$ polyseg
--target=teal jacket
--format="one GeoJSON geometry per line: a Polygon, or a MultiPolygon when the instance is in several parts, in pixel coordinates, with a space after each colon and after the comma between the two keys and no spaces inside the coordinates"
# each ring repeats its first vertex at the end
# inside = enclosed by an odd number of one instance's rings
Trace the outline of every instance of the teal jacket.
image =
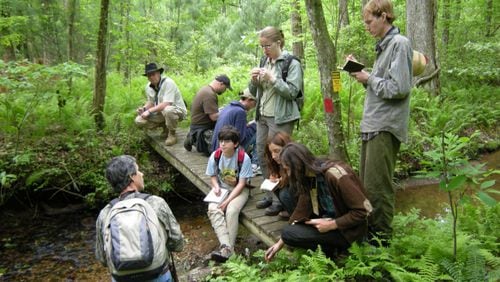
{"type": "MultiPolygon", "coordinates": [[[[281,55],[277,58],[275,72],[276,81],[272,87],[277,95],[275,99],[275,105],[274,116],[276,124],[282,124],[301,119],[300,118],[300,113],[297,104],[295,100],[302,89],[303,91],[303,71],[300,62],[296,60],[292,60],[290,64],[286,82],[282,78],[282,72],[281,67],[283,66],[284,60],[289,54],[287,51],[283,51],[281,55]]],[[[260,116],[260,103],[263,93],[263,89],[259,82],[250,81],[249,86],[250,92],[257,97],[256,120],[259,120],[260,116]]]]}

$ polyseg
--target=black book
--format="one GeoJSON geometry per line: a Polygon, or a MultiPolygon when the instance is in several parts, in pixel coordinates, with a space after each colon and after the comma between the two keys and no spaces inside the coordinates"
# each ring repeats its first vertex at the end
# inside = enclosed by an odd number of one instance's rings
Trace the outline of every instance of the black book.
{"type": "Polygon", "coordinates": [[[366,67],[362,64],[358,62],[350,60],[348,60],[343,67],[342,70],[346,71],[350,73],[357,72],[361,71],[361,70],[366,67]]]}

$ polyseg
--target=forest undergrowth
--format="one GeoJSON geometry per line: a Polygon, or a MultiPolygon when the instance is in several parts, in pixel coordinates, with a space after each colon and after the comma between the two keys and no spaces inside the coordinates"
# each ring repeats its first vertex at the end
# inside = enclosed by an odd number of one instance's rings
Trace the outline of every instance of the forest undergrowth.
{"type": "MultiPolygon", "coordinates": [[[[433,96],[421,89],[413,89],[412,96],[409,142],[403,146],[397,166],[397,175],[399,179],[416,175],[439,178],[445,171],[449,178],[440,188],[457,197],[449,205],[457,207],[458,228],[452,229],[454,219],[449,215],[439,219],[420,218],[417,211],[395,217],[395,235],[389,247],[376,248],[368,245],[355,245],[349,250],[350,255],[333,261],[326,259],[321,252],[294,252],[292,261],[284,251],[273,263],[267,264],[260,261],[261,253],[254,254],[254,258],[236,257],[215,271],[212,279],[220,281],[250,281],[262,276],[265,281],[303,281],[367,279],[376,280],[388,278],[399,281],[469,280],[485,280],[494,281],[499,279],[499,206],[489,194],[499,191],[485,177],[498,171],[489,171],[480,166],[469,167],[464,165],[481,153],[498,150],[499,91],[496,85],[451,80],[443,86],[441,95],[433,96]],[[446,147],[449,168],[447,172],[440,164],[442,147],[446,147]],[[477,202],[473,206],[464,202],[477,202]]],[[[108,86],[104,113],[106,125],[102,132],[97,130],[89,110],[92,103],[92,71],[81,65],[69,63],[53,66],[46,66],[25,62],[0,62],[0,118],[1,126],[0,139],[3,145],[0,149],[0,206],[10,203],[20,203],[28,208],[37,205],[39,201],[85,202],[89,207],[97,208],[107,202],[111,196],[103,173],[106,162],[112,157],[121,154],[130,154],[137,158],[142,171],[148,176],[147,187],[151,193],[161,194],[170,191],[175,175],[173,168],[156,168],[142,134],[133,124],[136,107],[142,104],[145,78],[139,76],[125,83],[120,75],[112,72],[108,76],[108,86]]],[[[294,131],[294,139],[306,145],[319,155],[327,155],[329,150],[323,111],[319,84],[313,80],[306,80],[307,95],[299,130],[294,131]]],[[[347,77],[343,77],[343,90],[340,94],[342,103],[343,125],[351,165],[356,169],[360,142],[358,134],[365,90],[347,77]]],[[[241,74],[246,67],[230,69],[222,67],[209,74],[169,74],[177,83],[189,106],[198,87],[209,82],[215,73],[226,72],[235,79],[234,89],[244,89],[247,80],[241,74]]],[[[219,103],[223,105],[237,98],[237,90],[221,96],[219,103]]],[[[307,69],[305,77],[314,77],[313,70],[307,69]]],[[[183,120],[182,127],[190,124],[183,120]]]]}

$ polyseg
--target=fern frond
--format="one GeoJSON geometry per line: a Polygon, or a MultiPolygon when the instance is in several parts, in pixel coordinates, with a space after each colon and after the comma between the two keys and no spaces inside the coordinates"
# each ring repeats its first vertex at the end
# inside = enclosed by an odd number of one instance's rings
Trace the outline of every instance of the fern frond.
{"type": "Polygon", "coordinates": [[[464,267],[463,263],[457,262],[453,262],[447,259],[442,259],[441,264],[452,278],[455,281],[463,281],[463,275],[462,271],[464,267]]]}

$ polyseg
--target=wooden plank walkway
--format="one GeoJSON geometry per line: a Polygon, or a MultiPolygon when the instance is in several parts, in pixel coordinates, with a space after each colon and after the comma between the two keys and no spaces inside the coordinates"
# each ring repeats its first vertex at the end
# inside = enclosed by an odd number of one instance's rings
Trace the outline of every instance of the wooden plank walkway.
{"type": "MultiPolygon", "coordinates": [[[[211,187],[209,177],[205,175],[208,158],[197,152],[195,148],[190,152],[183,147],[183,143],[187,134],[187,129],[177,131],[177,136],[178,140],[177,144],[168,147],[164,145],[164,138],[160,138],[158,134],[147,132],[148,140],[152,147],[201,191],[206,194],[210,191],[211,187]]],[[[247,229],[258,237],[262,241],[269,246],[275,243],[279,238],[282,229],[288,222],[280,219],[279,216],[266,216],[263,209],[256,209],[256,201],[262,199],[263,193],[259,188],[263,180],[260,175],[251,179],[251,184],[257,187],[250,190],[250,198],[240,214],[240,221],[247,229]]]]}

